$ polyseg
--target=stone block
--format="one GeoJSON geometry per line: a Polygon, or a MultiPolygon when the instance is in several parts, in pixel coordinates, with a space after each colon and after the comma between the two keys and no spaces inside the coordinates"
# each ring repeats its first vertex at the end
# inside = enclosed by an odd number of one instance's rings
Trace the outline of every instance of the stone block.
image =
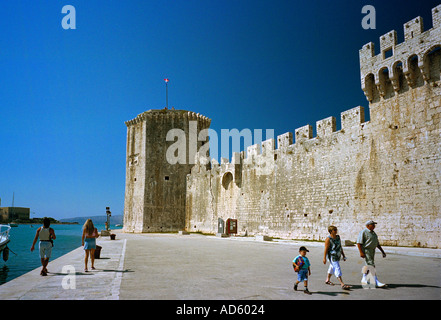
{"type": "Polygon", "coordinates": [[[103,236],[110,236],[111,232],[107,230],[101,230],[101,231],[100,235],[103,236]]]}
{"type": "Polygon", "coordinates": [[[272,237],[264,235],[256,235],[255,238],[257,241],[271,241],[273,240],[272,237]]]}
{"type": "Polygon", "coordinates": [[[224,238],[225,237],[229,237],[229,235],[224,233],[216,233],[216,237],[219,237],[224,238]]]}

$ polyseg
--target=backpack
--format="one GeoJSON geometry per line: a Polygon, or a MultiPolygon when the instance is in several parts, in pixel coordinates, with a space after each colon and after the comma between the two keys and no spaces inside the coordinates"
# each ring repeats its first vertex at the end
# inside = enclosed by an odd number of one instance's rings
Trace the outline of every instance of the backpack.
{"type": "Polygon", "coordinates": [[[295,262],[298,267],[298,268],[295,269],[296,273],[297,272],[302,268],[305,263],[303,258],[300,256],[299,256],[294,260],[297,262],[295,262]]]}

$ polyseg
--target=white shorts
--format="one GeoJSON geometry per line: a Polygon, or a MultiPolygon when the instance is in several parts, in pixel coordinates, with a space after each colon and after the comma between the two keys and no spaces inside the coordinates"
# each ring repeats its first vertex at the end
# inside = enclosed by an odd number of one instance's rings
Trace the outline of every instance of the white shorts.
{"type": "Polygon", "coordinates": [[[52,243],[48,241],[40,241],[39,246],[40,256],[42,259],[45,258],[50,258],[52,249],[52,243]]]}
{"type": "Polygon", "coordinates": [[[328,274],[334,274],[337,278],[342,276],[342,272],[339,263],[339,261],[334,261],[330,260],[330,265],[328,269],[328,274]]]}

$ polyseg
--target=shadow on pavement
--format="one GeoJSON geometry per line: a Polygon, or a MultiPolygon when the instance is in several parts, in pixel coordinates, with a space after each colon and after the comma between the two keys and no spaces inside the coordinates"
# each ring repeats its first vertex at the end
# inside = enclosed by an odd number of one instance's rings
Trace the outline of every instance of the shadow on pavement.
{"type": "Polygon", "coordinates": [[[124,273],[135,272],[135,271],[128,269],[122,270],[106,269],[101,269],[98,271],[105,272],[119,272],[124,273]]]}
{"type": "Polygon", "coordinates": [[[312,295],[317,294],[332,296],[337,296],[341,294],[344,295],[349,295],[349,291],[335,291],[331,292],[325,291],[311,291],[311,293],[312,295]]]}
{"type": "Polygon", "coordinates": [[[404,288],[441,288],[440,286],[431,285],[415,284],[387,284],[387,288],[386,289],[404,288]]]}

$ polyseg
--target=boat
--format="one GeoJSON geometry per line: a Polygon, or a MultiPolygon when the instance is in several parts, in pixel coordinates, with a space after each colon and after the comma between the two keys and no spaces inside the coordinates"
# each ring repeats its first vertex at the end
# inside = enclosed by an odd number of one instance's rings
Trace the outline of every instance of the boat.
{"type": "Polygon", "coordinates": [[[18,227],[18,224],[13,222],[8,224],[10,227],[18,227]]]}
{"type": "Polygon", "coordinates": [[[7,245],[10,241],[9,236],[9,232],[11,228],[9,225],[0,225],[0,253],[4,254],[3,255],[3,260],[6,261],[8,260],[9,250],[9,249],[7,246],[7,245]]]}

